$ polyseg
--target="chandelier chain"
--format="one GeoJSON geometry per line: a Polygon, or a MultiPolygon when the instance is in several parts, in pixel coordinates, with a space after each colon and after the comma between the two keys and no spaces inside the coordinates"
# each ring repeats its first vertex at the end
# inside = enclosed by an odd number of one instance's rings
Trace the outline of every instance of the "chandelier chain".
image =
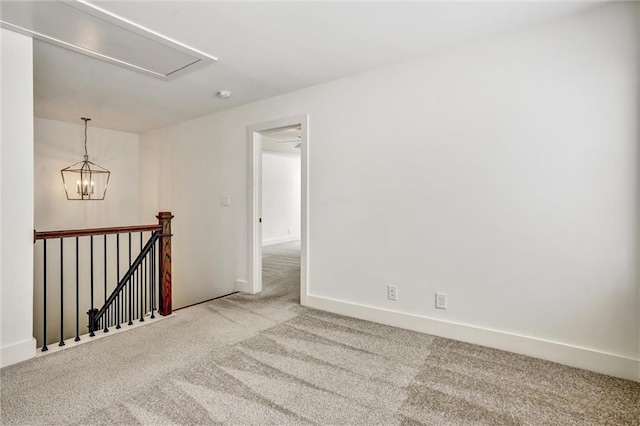
{"type": "Polygon", "coordinates": [[[82,117],[81,119],[83,120],[85,124],[84,131],[84,152],[85,150],[84,159],[86,161],[88,160],[87,141],[87,124],[89,120],[92,120],[89,118],[82,117]]]}

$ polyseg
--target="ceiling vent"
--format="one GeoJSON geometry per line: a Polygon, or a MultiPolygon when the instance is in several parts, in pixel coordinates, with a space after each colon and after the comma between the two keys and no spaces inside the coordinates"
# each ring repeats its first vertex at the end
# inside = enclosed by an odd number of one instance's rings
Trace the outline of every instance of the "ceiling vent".
{"type": "Polygon", "coordinates": [[[170,79],[215,61],[217,58],[161,35],[83,0],[77,1],[3,1],[0,5],[0,27],[25,34],[37,39],[69,49],[163,79],[170,79]]]}

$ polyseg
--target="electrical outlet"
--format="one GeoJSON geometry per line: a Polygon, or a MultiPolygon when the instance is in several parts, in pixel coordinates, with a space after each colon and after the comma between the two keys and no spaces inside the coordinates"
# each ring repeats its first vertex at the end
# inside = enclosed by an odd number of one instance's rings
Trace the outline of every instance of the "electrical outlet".
{"type": "Polygon", "coordinates": [[[388,299],[393,301],[397,300],[397,287],[392,285],[389,285],[388,288],[388,299]]]}
{"type": "Polygon", "coordinates": [[[447,295],[446,293],[442,293],[436,292],[436,308],[439,309],[447,309],[447,295]]]}

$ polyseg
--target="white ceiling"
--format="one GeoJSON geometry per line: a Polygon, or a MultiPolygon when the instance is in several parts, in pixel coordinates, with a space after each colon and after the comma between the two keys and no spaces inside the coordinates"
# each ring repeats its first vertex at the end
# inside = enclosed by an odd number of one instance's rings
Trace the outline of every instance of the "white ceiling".
{"type": "Polygon", "coordinates": [[[473,3],[269,3],[159,2],[147,1],[104,2],[94,4],[140,25],[218,58],[218,61],[170,81],[164,81],[65,49],[38,41],[34,42],[34,72],[35,116],[76,123],[82,115],[92,117],[93,126],[139,133],[277,95],[422,56],[440,48],[576,13],[597,4],[593,2],[552,3],[548,2],[473,3]],[[214,95],[221,89],[232,91],[233,97],[223,100],[214,95]]]}

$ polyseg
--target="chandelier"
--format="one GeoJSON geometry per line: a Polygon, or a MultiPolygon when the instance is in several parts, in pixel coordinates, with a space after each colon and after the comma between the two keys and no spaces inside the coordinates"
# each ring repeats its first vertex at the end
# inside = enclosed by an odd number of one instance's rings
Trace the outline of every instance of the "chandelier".
{"type": "Polygon", "coordinates": [[[92,119],[83,117],[84,125],[84,160],[75,163],[61,170],[61,173],[67,199],[70,200],[104,200],[110,176],[110,171],[90,161],[87,149],[87,122],[92,119]]]}

